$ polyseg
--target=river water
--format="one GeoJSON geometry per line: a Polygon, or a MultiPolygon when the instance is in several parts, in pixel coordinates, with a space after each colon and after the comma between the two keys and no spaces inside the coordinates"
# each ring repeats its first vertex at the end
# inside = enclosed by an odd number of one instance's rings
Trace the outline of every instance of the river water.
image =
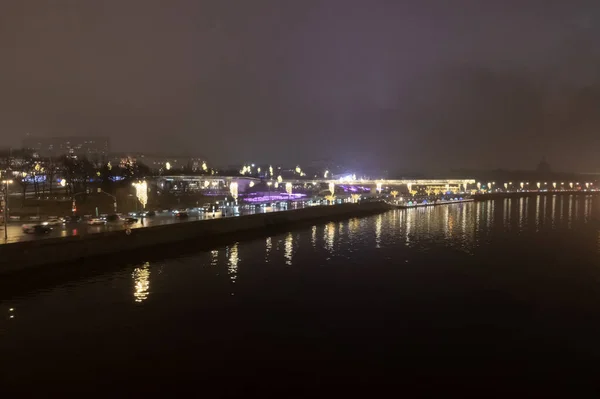
{"type": "Polygon", "coordinates": [[[0,349],[3,385],[21,392],[82,389],[89,394],[104,388],[120,392],[155,392],[175,386],[215,397],[274,393],[278,397],[307,397],[333,388],[339,396],[365,389],[370,393],[390,384],[399,387],[489,386],[516,387],[519,380],[544,385],[556,381],[584,383],[596,371],[600,353],[600,197],[559,195],[538,198],[502,200],[393,211],[375,216],[316,225],[177,258],[120,266],[118,258],[95,274],[0,293],[0,349]]]}

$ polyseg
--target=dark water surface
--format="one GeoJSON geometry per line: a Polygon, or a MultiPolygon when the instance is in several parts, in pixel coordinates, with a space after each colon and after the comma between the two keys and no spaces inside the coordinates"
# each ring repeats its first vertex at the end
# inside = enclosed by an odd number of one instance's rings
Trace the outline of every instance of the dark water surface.
{"type": "Polygon", "coordinates": [[[377,216],[318,225],[174,259],[119,266],[117,257],[107,270],[90,278],[60,281],[43,289],[24,289],[20,295],[0,293],[0,383],[20,392],[79,389],[91,394],[104,390],[114,393],[168,392],[169,387],[188,390],[191,396],[217,397],[241,394],[248,396],[310,397],[380,391],[391,387],[397,395],[437,388],[485,389],[484,397],[501,390],[521,393],[525,382],[549,389],[556,384],[592,384],[600,363],[600,197],[566,195],[451,205],[432,208],[391,211],[377,216]]]}

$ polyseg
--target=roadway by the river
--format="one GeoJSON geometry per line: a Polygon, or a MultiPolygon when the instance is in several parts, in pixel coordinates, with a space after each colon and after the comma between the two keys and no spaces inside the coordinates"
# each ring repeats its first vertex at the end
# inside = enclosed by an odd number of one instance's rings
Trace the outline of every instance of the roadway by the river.
{"type": "Polygon", "coordinates": [[[181,223],[225,217],[233,217],[257,213],[265,213],[285,211],[304,207],[305,205],[299,202],[294,207],[262,207],[257,209],[253,208],[247,209],[240,207],[238,213],[234,214],[232,208],[228,208],[226,216],[220,211],[216,212],[213,217],[213,212],[189,212],[187,218],[180,219],[170,212],[158,213],[154,217],[138,218],[138,222],[125,226],[123,221],[113,222],[108,222],[103,225],[88,225],[86,220],[78,223],[70,223],[60,226],[52,226],[52,231],[45,234],[33,234],[24,232],[22,226],[25,224],[39,224],[43,222],[12,222],[7,225],[7,240],[4,240],[4,227],[0,225],[1,244],[38,240],[62,237],[77,236],[112,231],[118,231],[170,224],[181,223]]]}

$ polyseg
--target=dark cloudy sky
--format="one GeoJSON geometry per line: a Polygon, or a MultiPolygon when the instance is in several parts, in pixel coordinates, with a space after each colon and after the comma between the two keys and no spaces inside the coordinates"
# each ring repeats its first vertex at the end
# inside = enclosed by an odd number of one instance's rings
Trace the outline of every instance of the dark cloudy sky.
{"type": "Polygon", "coordinates": [[[600,2],[569,0],[413,0],[102,0],[4,0],[0,14],[0,128],[3,145],[18,146],[23,135],[109,135],[114,149],[199,153],[218,163],[242,161],[290,161],[302,163],[321,158],[347,159],[398,169],[442,170],[450,167],[533,168],[544,153],[555,169],[600,172],[600,2]]]}

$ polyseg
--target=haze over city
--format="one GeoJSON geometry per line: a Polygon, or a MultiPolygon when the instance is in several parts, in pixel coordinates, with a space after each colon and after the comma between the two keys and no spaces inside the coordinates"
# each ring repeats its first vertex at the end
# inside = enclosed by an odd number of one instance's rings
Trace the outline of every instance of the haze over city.
{"type": "Polygon", "coordinates": [[[517,2],[447,1],[393,2],[380,0],[278,1],[118,1],[88,2],[29,0],[2,4],[0,41],[4,62],[0,63],[0,133],[4,146],[19,146],[24,136],[91,135],[109,136],[114,151],[159,151],[197,153],[218,164],[253,161],[302,163],[324,158],[347,159],[370,166],[400,170],[443,171],[453,167],[532,169],[545,155],[555,170],[600,172],[596,151],[600,143],[600,101],[598,3],[593,1],[521,1],[517,2]]]}

